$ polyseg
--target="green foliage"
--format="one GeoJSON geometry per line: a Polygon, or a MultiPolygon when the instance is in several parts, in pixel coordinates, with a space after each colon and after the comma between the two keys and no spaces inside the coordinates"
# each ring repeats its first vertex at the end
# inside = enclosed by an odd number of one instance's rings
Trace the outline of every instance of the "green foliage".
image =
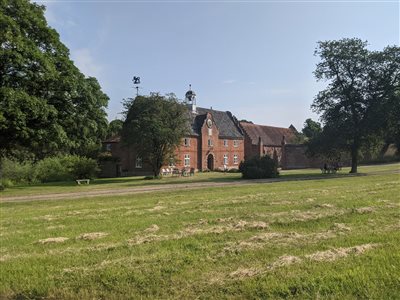
{"type": "Polygon", "coordinates": [[[311,118],[309,118],[305,120],[303,129],[302,130],[303,135],[307,138],[309,139],[313,139],[314,138],[321,133],[322,129],[321,124],[318,122],[313,121],[311,118]]]}
{"type": "Polygon", "coordinates": [[[115,136],[117,136],[121,135],[122,130],[124,121],[118,119],[114,119],[116,120],[111,121],[108,126],[107,134],[107,138],[115,136]]]}
{"type": "Polygon", "coordinates": [[[156,93],[152,93],[148,96],[139,96],[134,99],[127,100],[125,103],[126,113],[126,119],[123,125],[122,134],[122,141],[129,145],[133,145],[141,157],[152,166],[154,176],[158,176],[163,165],[169,162],[170,158],[174,156],[175,149],[179,146],[181,140],[188,132],[188,112],[185,106],[179,102],[174,94],[170,94],[163,96],[156,93]]]}
{"type": "Polygon", "coordinates": [[[0,156],[13,156],[13,150],[17,148],[24,148],[33,153],[39,158],[61,153],[74,153],[82,155],[93,155],[100,148],[101,140],[106,136],[107,124],[105,109],[109,99],[102,91],[96,79],[91,77],[87,78],[77,69],[69,58],[69,51],[60,41],[58,33],[47,25],[44,15],[44,6],[32,3],[27,0],[2,0],[0,4],[0,106],[0,156]]]}
{"type": "Polygon", "coordinates": [[[97,163],[94,159],[83,157],[79,157],[75,156],[73,164],[70,167],[70,172],[74,179],[91,179],[95,178],[98,172],[100,171],[98,167],[97,163]]]}
{"type": "Polygon", "coordinates": [[[21,184],[32,183],[36,181],[35,174],[35,168],[33,162],[29,161],[21,162],[9,159],[4,159],[2,162],[2,181],[4,186],[6,186],[5,182],[9,182],[8,186],[14,184],[21,184]]]}
{"type": "Polygon", "coordinates": [[[315,52],[321,59],[314,73],[317,80],[323,80],[328,81],[328,86],[315,97],[312,107],[314,111],[322,114],[321,118],[324,123],[323,134],[313,137],[320,140],[312,142],[326,149],[343,151],[351,153],[352,166],[351,173],[357,172],[358,161],[360,150],[363,145],[368,145],[369,141],[377,136],[383,137],[387,131],[388,127],[394,127],[393,122],[397,124],[400,118],[392,117],[388,118],[399,104],[394,99],[398,99],[398,94],[400,87],[400,47],[395,46],[387,47],[382,51],[368,51],[366,42],[354,38],[335,41],[320,42],[315,52]]]}
{"type": "Polygon", "coordinates": [[[37,163],[35,167],[35,177],[41,182],[51,182],[64,181],[73,180],[70,172],[71,164],[69,165],[66,163],[69,159],[68,155],[67,157],[49,157],[42,160],[37,163]]]}
{"type": "Polygon", "coordinates": [[[73,155],[64,155],[66,156],[48,157],[35,163],[30,161],[20,162],[9,159],[4,159],[2,163],[3,167],[2,181],[4,188],[14,184],[29,184],[39,182],[50,182],[67,181],[75,179],[90,179],[95,178],[99,170],[97,163],[94,159],[73,155]]]}
{"type": "Polygon", "coordinates": [[[242,174],[242,177],[246,179],[253,179],[270,178],[279,177],[279,172],[277,169],[277,163],[273,158],[272,160],[269,156],[265,156],[260,158],[255,157],[244,161],[240,163],[239,169],[242,174]]]}

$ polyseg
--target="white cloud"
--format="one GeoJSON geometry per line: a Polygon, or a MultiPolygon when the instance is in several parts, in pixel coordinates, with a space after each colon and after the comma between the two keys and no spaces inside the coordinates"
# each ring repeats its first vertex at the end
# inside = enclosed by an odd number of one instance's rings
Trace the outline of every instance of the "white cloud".
{"type": "Polygon", "coordinates": [[[75,64],[80,70],[83,73],[87,76],[99,77],[101,75],[103,68],[100,64],[96,63],[96,62],[88,48],[80,48],[82,49],[71,50],[71,57],[75,64]]]}

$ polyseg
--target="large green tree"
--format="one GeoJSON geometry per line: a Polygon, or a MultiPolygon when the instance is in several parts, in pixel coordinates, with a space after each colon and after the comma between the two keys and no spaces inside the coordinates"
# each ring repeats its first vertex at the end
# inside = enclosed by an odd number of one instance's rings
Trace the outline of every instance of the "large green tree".
{"type": "Polygon", "coordinates": [[[183,104],[179,103],[174,94],[170,94],[163,96],[156,93],[152,93],[148,96],[138,96],[134,99],[129,100],[124,103],[127,110],[122,132],[122,141],[128,145],[132,145],[143,160],[151,165],[154,175],[158,177],[162,166],[169,162],[170,159],[181,142],[182,138],[188,133],[188,110],[183,104]]]}
{"type": "Polygon", "coordinates": [[[45,7],[25,0],[0,0],[0,156],[9,155],[16,152],[12,151],[21,148],[33,153],[38,158],[57,153],[72,153],[85,155],[92,154],[101,144],[101,140],[106,135],[107,125],[105,109],[109,99],[102,91],[96,79],[91,77],[87,78],[75,67],[69,56],[69,51],[66,46],[61,43],[58,33],[53,29],[49,27],[44,16],[45,7]]]}
{"type": "Polygon", "coordinates": [[[315,54],[319,56],[320,60],[314,73],[317,80],[324,80],[328,82],[327,88],[323,90],[315,97],[312,107],[316,112],[321,113],[321,119],[324,124],[324,133],[320,136],[324,138],[325,148],[339,149],[350,152],[351,157],[351,173],[357,173],[359,151],[363,145],[367,145],[370,140],[382,135],[387,131],[389,126],[393,126],[387,117],[391,113],[398,98],[396,94],[400,88],[400,48],[396,46],[387,47],[382,51],[371,51],[367,49],[367,42],[354,38],[335,41],[319,42],[315,54]]]}

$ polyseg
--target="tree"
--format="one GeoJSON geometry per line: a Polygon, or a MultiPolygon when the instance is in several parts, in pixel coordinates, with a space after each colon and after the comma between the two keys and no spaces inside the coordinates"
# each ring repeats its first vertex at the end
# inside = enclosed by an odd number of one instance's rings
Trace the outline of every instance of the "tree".
{"type": "Polygon", "coordinates": [[[25,0],[1,0],[0,5],[0,146],[0,157],[13,155],[15,149],[23,149],[32,153],[39,159],[56,153],[70,153],[84,155],[88,155],[101,146],[101,140],[105,137],[107,126],[106,114],[105,109],[109,99],[102,91],[96,79],[91,77],[87,78],[75,67],[69,56],[69,51],[66,46],[61,43],[57,32],[48,26],[44,16],[45,7],[25,0]]]}
{"type": "Polygon", "coordinates": [[[174,152],[181,142],[182,138],[188,133],[188,112],[186,107],[178,101],[174,94],[169,94],[163,97],[157,93],[152,93],[148,96],[138,96],[134,99],[127,100],[125,103],[126,110],[126,118],[123,125],[122,134],[122,141],[128,145],[133,145],[138,154],[143,160],[151,165],[155,177],[159,176],[161,167],[165,164],[169,162],[170,157],[174,156],[174,152]]]}
{"type": "Polygon", "coordinates": [[[320,136],[325,138],[326,146],[347,151],[351,154],[351,173],[357,173],[359,151],[363,145],[368,145],[368,141],[375,136],[382,135],[389,124],[386,116],[393,108],[393,100],[400,87],[400,48],[396,46],[387,47],[382,51],[370,51],[366,48],[368,43],[354,38],[335,41],[328,41],[320,42],[314,54],[320,56],[321,60],[317,65],[314,74],[317,80],[325,80],[329,82],[326,89],[318,93],[312,105],[313,110],[322,114],[321,119],[324,123],[324,134],[320,136]]]}
{"type": "Polygon", "coordinates": [[[307,138],[309,139],[313,139],[315,137],[319,134],[320,134],[322,130],[321,125],[319,122],[314,121],[310,118],[309,118],[305,120],[303,129],[302,130],[303,135],[307,138]]]}
{"type": "Polygon", "coordinates": [[[107,134],[107,138],[108,138],[119,135],[121,134],[123,126],[123,121],[118,119],[114,119],[116,120],[111,121],[108,126],[107,134]]]}

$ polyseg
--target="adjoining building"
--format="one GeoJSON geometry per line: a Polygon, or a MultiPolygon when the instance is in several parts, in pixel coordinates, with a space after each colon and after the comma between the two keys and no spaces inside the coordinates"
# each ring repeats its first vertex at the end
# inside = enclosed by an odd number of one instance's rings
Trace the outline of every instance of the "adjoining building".
{"type": "MultiPolygon", "coordinates": [[[[241,161],[255,156],[259,157],[267,155],[277,160],[281,168],[298,168],[309,167],[313,165],[312,161],[305,156],[305,147],[296,143],[296,130],[292,125],[288,128],[259,125],[248,122],[239,122],[235,116],[229,111],[220,111],[196,106],[196,94],[190,89],[185,96],[185,103],[188,108],[190,133],[182,139],[182,143],[177,149],[175,155],[176,159],[164,168],[172,167],[180,169],[185,168],[191,168],[197,171],[232,169],[237,169],[241,161]]],[[[110,159],[102,162],[102,177],[110,177],[142,175],[148,175],[152,174],[151,166],[138,155],[132,146],[124,146],[119,137],[113,137],[103,142],[104,150],[111,154],[110,159]]]]}

